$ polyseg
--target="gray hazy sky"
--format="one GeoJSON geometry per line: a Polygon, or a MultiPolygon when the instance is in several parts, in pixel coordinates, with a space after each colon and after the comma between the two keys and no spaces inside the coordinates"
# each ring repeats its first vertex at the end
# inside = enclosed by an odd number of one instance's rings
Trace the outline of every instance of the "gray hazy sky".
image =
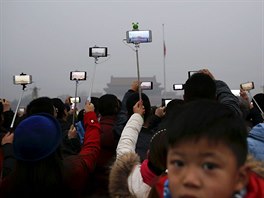
{"type": "Polygon", "coordinates": [[[224,81],[233,89],[239,89],[239,83],[250,81],[255,81],[255,89],[252,93],[261,92],[264,81],[263,48],[263,16],[264,4],[263,0],[256,1],[252,0],[213,0],[203,1],[195,0],[175,1],[158,0],[146,1],[132,0],[114,1],[109,0],[105,1],[97,0],[70,1],[51,0],[43,1],[1,0],[0,8],[1,28],[0,97],[12,100],[20,97],[22,87],[18,85],[13,85],[13,75],[18,75],[22,72],[32,75],[34,83],[28,86],[27,94],[31,93],[30,88],[36,86],[40,88],[39,95],[54,97],[65,94],[74,95],[75,87],[75,82],[69,80],[70,71],[78,70],[87,71],[88,79],[79,84],[78,92],[89,92],[94,66],[94,59],[88,56],[88,48],[95,45],[108,47],[109,58],[99,58],[99,63],[96,67],[93,91],[103,92],[103,88],[110,82],[111,76],[118,77],[136,77],[137,73],[136,64],[136,55],[133,50],[123,43],[126,31],[132,29],[132,22],[138,22],[141,30],[152,29],[153,39],[152,43],[140,44],[139,55],[140,75],[147,77],[156,76],[158,81],[163,84],[163,35],[162,24],[164,24],[165,40],[167,50],[166,61],[166,86],[168,91],[172,89],[172,84],[185,82],[187,78],[187,71],[208,68],[216,78],[224,81]]]}

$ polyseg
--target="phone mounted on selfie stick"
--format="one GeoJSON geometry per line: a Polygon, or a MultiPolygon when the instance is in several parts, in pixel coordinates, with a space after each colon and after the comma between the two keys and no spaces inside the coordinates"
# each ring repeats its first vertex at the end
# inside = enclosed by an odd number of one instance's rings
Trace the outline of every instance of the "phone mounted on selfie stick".
{"type": "Polygon", "coordinates": [[[18,103],[16,107],[15,113],[14,113],[12,121],[10,127],[11,132],[14,126],[14,124],[18,111],[19,107],[21,103],[22,98],[25,91],[27,85],[32,83],[32,77],[31,75],[27,75],[23,73],[19,74],[21,75],[17,75],[13,76],[13,83],[16,85],[22,85],[22,90],[21,95],[19,99],[18,103]]]}
{"type": "Polygon", "coordinates": [[[108,55],[108,48],[106,47],[99,47],[95,45],[94,47],[90,47],[89,50],[89,57],[93,57],[94,59],[94,68],[92,77],[91,82],[91,84],[89,92],[87,99],[87,101],[91,102],[91,96],[94,82],[96,70],[96,67],[98,63],[98,58],[101,57],[107,57],[108,55]]]}
{"type": "Polygon", "coordinates": [[[75,100],[73,102],[74,107],[73,110],[73,118],[72,123],[74,126],[75,122],[75,119],[77,107],[77,100],[76,102],[77,94],[77,90],[79,81],[83,81],[86,80],[86,74],[88,74],[84,71],[79,71],[75,70],[77,71],[71,71],[70,74],[70,80],[74,81],[76,82],[75,91],[75,98],[74,96],[75,100]]]}
{"type": "MultiPolygon", "coordinates": [[[[127,43],[133,43],[135,46],[136,57],[137,67],[137,76],[139,84],[141,82],[140,79],[139,61],[138,52],[140,42],[141,43],[147,43],[152,42],[152,34],[151,30],[139,30],[139,26],[138,23],[132,23],[132,30],[126,32],[126,39],[127,43]]],[[[141,92],[142,94],[142,89],[140,85],[138,88],[139,96],[140,101],[142,99],[141,92]]]]}

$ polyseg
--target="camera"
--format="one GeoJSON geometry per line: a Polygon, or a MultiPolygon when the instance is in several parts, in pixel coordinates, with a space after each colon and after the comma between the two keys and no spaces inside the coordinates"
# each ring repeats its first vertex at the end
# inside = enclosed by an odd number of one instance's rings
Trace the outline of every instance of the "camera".
{"type": "Polygon", "coordinates": [[[240,84],[240,88],[245,91],[248,91],[254,89],[254,82],[248,82],[240,84]]]}
{"type": "Polygon", "coordinates": [[[126,39],[127,43],[135,43],[133,44],[145,43],[152,42],[152,34],[151,30],[130,30],[132,31],[127,31],[126,34],[126,39]]]}
{"type": "Polygon", "coordinates": [[[22,85],[31,84],[32,82],[32,76],[30,75],[20,74],[22,75],[17,75],[13,76],[13,83],[17,85],[19,84],[22,85]]]}
{"type": "Polygon", "coordinates": [[[89,57],[107,57],[107,47],[90,47],[89,50],[89,57]]]}
{"type": "Polygon", "coordinates": [[[173,99],[170,98],[162,98],[162,106],[165,107],[166,107],[168,103],[173,99]]]}
{"type": "Polygon", "coordinates": [[[71,97],[70,99],[70,103],[73,103],[71,104],[76,103],[80,103],[81,102],[81,98],[79,97],[73,98],[75,97],[71,97]]]}
{"type": "Polygon", "coordinates": [[[188,78],[189,78],[194,74],[200,72],[198,71],[188,71],[188,78]]]}
{"type": "Polygon", "coordinates": [[[140,85],[142,90],[152,90],[153,88],[153,82],[149,81],[144,81],[143,83],[142,81],[140,85]]]}
{"type": "Polygon", "coordinates": [[[86,80],[86,72],[84,71],[73,71],[71,72],[70,73],[70,80],[79,80],[77,81],[82,80],[86,80]]]}
{"type": "Polygon", "coordinates": [[[173,90],[183,90],[184,88],[184,84],[173,84],[173,90]]]}

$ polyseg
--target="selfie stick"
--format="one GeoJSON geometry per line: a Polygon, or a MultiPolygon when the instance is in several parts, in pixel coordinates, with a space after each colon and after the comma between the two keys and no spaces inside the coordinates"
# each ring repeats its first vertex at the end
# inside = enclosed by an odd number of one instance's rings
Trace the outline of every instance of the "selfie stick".
{"type": "Polygon", "coordinates": [[[94,68],[93,75],[91,80],[91,84],[88,97],[87,99],[90,103],[91,101],[91,96],[94,82],[96,67],[98,59],[97,55],[95,58],[94,56],[95,60],[94,68]]]}
{"type": "Polygon", "coordinates": [[[139,86],[138,84],[139,99],[141,102],[142,98],[142,93],[141,95],[142,92],[140,80],[140,76],[139,65],[139,60],[138,53],[139,43],[135,43],[136,52],[137,66],[137,74],[139,86]]]}
{"type": "Polygon", "coordinates": [[[14,123],[17,115],[18,109],[20,105],[22,99],[26,86],[26,84],[22,84],[22,92],[17,105],[16,108],[15,112],[13,116],[12,123],[11,121],[10,129],[13,129],[14,123]]]}

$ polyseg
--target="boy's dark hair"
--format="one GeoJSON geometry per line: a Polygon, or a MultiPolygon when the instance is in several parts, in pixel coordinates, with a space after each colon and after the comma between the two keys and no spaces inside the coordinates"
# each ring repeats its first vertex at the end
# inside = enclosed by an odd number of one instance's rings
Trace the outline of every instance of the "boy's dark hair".
{"type": "Polygon", "coordinates": [[[119,103],[118,99],[115,95],[111,94],[106,94],[102,96],[101,96],[98,101],[98,109],[99,113],[103,116],[112,115],[116,115],[119,111],[119,103]]]}
{"type": "Polygon", "coordinates": [[[33,100],[27,105],[26,110],[26,116],[29,116],[38,113],[47,113],[53,115],[54,115],[54,108],[53,103],[51,98],[47,97],[40,97],[38,98],[33,100]]]}
{"type": "MultiPolygon", "coordinates": [[[[136,92],[129,96],[129,98],[127,100],[126,106],[128,114],[128,117],[132,116],[134,112],[133,113],[133,108],[135,104],[139,101],[139,93],[136,92]]],[[[144,120],[148,120],[147,119],[149,116],[151,112],[151,106],[150,101],[147,95],[143,93],[141,93],[141,95],[143,103],[145,109],[144,120]]]]}
{"type": "Polygon", "coordinates": [[[205,99],[191,102],[183,105],[179,113],[175,117],[170,117],[167,123],[168,144],[170,148],[176,145],[185,141],[198,141],[201,139],[206,139],[213,144],[218,143],[222,143],[231,149],[235,156],[237,160],[237,165],[240,166],[244,164],[246,160],[247,154],[247,130],[244,122],[241,117],[234,114],[229,108],[224,105],[217,102],[218,101],[206,100],[205,99]]]}
{"type": "Polygon", "coordinates": [[[184,100],[187,102],[192,101],[198,99],[203,99],[201,98],[207,99],[211,99],[215,100],[216,98],[216,85],[214,81],[209,75],[202,73],[195,73],[188,79],[184,85],[184,100]]]}

